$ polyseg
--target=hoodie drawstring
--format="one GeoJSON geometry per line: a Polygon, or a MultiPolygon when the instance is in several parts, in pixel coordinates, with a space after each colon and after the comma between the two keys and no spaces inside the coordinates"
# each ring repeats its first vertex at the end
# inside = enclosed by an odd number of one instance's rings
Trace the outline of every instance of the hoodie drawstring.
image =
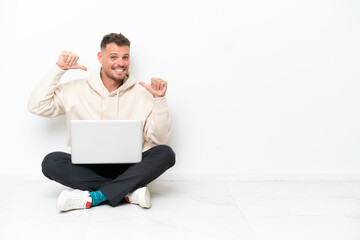
{"type": "Polygon", "coordinates": [[[100,101],[100,120],[102,120],[102,107],[103,95],[104,89],[102,89],[100,101]]]}
{"type": "MultiPolygon", "coordinates": [[[[118,120],[119,118],[118,113],[119,115],[119,99],[121,94],[122,96],[122,94],[119,90],[116,94],[117,101],[116,108],[116,114],[115,119],[118,120]]],[[[104,90],[103,88],[101,92],[100,107],[100,120],[102,120],[102,108],[103,102],[104,90]]]]}
{"type": "Polygon", "coordinates": [[[116,112],[116,120],[118,120],[118,115],[119,101],[119,93],[120,93],[118,90],[117,95],[117,99],[116,112]]]}

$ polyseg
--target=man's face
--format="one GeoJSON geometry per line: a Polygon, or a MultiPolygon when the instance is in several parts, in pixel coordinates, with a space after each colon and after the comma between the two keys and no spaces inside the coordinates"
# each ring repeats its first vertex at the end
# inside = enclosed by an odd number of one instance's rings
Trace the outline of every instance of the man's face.
{"type": "Polygon", "coordinates": [[[106,77],[116,82],[124,80],[129,70],[130,60],[130,48],[127,46],[119,46],[115,43],[110,43],[106,45],[106,48],[101,50],[98,54],[98,60],[102,65],[102,69],[101,71],[102,77],[106,77]]]}

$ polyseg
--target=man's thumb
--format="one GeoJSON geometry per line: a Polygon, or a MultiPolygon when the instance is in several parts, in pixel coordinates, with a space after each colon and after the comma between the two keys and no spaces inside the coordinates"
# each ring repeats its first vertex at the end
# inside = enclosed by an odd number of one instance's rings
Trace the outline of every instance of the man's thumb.
{"type": "Polygon", "coordinates": [[[139,85],[144,86],[142,87],[146,88],[149,92],[151,88],[151,86],[143,82],[139,82],[139,85]]]}
{"type": "Polygon", "coordinates": [[[85,66],[77,64],[76,67],[77,69],[81,69],[82,70],[87,71],[87,68],[85,66]]]}

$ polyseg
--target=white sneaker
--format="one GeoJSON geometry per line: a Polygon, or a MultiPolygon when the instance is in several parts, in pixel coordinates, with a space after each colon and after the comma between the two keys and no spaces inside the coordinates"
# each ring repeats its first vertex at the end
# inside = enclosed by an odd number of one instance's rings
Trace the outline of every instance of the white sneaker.
{"type": "Polygon", "coordinates": [[[92,201],[92,199],[88,191],[75,190],[71,191],[67,190],[63,190],[59,196],[57,203],[57,207],[58,211],[67,211],[71,210],[80,209],[90,208],[92,201]]]}
{"type": "Polygon", "coordinates": [[[133,204],[137,204],[144,208],[150,208],[151,206],[151,200],[149,191],[147,187],[143,187],[137,189],[131,193],[127,194],[125,198],[126,201],[133,204]]]}

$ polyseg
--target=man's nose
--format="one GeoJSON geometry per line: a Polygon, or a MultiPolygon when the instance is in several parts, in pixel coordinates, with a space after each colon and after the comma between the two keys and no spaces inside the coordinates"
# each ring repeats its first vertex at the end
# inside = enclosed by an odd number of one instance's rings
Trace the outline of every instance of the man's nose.
{"type": "Polygon", "coordinates": [[[124,64],[124,60],[122,59],[117,59],[116,63],[119,65],[123,66],[124,64]]]}

